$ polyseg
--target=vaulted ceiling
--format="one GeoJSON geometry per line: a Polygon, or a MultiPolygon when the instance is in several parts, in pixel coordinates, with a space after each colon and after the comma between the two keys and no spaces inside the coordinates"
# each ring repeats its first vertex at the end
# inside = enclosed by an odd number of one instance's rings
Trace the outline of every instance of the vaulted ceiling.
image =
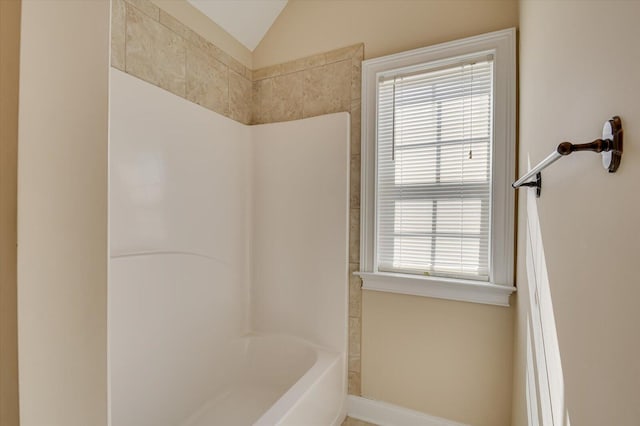
{"type": "Polygon", "coordinates": [[[287,4],[287,0],[186,0],[202,12],[240,42],[251,51],[255,49],[275,20],[287,4]]]}

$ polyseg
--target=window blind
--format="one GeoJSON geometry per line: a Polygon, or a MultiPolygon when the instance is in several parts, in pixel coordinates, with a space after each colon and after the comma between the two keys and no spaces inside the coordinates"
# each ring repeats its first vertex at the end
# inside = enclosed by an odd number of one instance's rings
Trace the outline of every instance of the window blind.
{"type": "Polygon", "coordinates": [[[408,273],[488,281],[489,277],[489,263],[491,199],[491,159],[493,108],[493,58],[485,56],[481,59],[443,68],[381,78],[378,83],[377,120],[377,259],[379,271],[408,273]]]}

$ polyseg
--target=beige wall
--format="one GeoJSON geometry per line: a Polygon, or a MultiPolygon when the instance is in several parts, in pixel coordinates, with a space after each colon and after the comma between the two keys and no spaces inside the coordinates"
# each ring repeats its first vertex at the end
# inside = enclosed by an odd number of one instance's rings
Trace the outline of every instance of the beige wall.
{"type": "MultiPolygon", "coordinates": [[[[350,354],[349,391],[444,417],[481,425],[508,425],[510,420],[512,320],[512,309],[371,292],[367,292],[362,301],[358,278],[353,277],[350,284],[350,354]],[[477,320],[483,331],[482,337],[493,343],[463,360],[456,356],[456,342],[477,342],[475,329],[462,324],[474,325],[477,320]],[[433,322],[438,315],[451,317],[449,321],[433,322]],[[477,374],[470,374],[471,366],[478,368],[477,374]],[[501,368],[496,365],[496,359],[503,360],[501,368]],[[480,397],[471,390],[482,392],[480,397]],[[439,348],[437,353],[428,348],[439,348]]],[[[517,26],[517,1],[511,1],[308,1],[292,0],[287,6],[254,52],[253,63],[256,68],[270,66],[354,43],[364,42],[365,59],[510,27],[517,26]]],[[[352,253],[356,254],[349,265],[352,271],[359,269],[359,197],[354,204],[352,197],[351,209],[352,253]]]]}
{"type": "Polygon", "coordinates": [[[0,352],[0,426],[14,426],[18,424],[18,375],[17,352],[17,313],[16,258],[17,169],[18,119],[19,46],[20,36],[20,0],[0,1],[0,94],[0,169],[0,352]]]}
{"type": "MultiPolygon", "coordinates": [[[[614,1],[568,2],[522,1],[520,5],[520,168],[525,170],[527,155],[534,164],[549,153],[561,141],[587,142],[600,137],[603,122],[616,114],[621,116],[625,133],[625,151],[619,171],[615,174],[607,174],[600,164],[600,156],[592,153],[578,153],[561,160],[543,173],[543,190],[537,204],[564,376],[564,398],[572,424],[584,426],[611,425],[637,425],[640,420],[640,365],[637,360],[640,349],[640,310],[637,305],[640,295],[637,266],[640,249],[640,199],[638,188],[640,180],[640,154],[637,149],[640,130],[640,57],[638,53],[640,2],[614,1]]],[[[524,299],[519,299],[518,330],[513,425],[526,425],[526,412],[524,366],[527,311],[524,299]]],[[[526,269],[521,255],[518,266],[519,294],[527,292],[526,269]]],[[[519,223],[525,223],[525,210],[521,204],[519,223]]],[[[525,237],[521,226],[519,238],[525,237]]]]}
{"type": "Polygon", "coordinates": [[[388,402],[437,416],[476,426],[509,426],[511,418],[511,401],[513,309],[502,307],[370,291],[363,291],[362,368],[362,392],[364,397],[388,402]]]}
{"type": "Polygon", "coordinates": [[[18,256],[20,411],[22,426],[66,426],[107,425],[107,338],[106,333],[107,281],[107,156],[109,45],[109,1],[61,1],[24,1],[22,11],[19,138],[18,207],[18,256]]]}
{"type": "Polygon", "coordinates": [[[253,53],[253,68],[259,68],[314,54],[346,45],[365,42],[365,59],[372,58],[501,29],[517,26],[517,2],[513,0],[350,0],[335,1],[315,0],[291,0],[253,53]]]}

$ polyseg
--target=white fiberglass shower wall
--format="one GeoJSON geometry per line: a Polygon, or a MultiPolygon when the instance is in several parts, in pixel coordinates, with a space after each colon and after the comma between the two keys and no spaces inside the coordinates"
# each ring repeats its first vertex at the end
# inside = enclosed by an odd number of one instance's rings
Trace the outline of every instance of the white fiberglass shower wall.
{"type": "Polygon", "coordinates": [[[109,230],[110,255],[108,301],[110,408],[111,426],[180,426],[262,424],[336,424],[343,418],[346,387],[347,318],[348,165],[348,115],[343,113],[292,122],[249,127],[230,120],[112,68],[110,89],[109,230]]]}

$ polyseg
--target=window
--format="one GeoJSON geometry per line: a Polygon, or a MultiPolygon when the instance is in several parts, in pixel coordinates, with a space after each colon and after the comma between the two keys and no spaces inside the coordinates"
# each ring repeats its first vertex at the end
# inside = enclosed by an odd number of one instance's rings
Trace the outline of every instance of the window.
{"type": "Polygon", "coordinates": [[[377,123],[377,217],[378,271],[415,273],[433,276],[456,277],[487,281],[489,277],[488,257],[490,198],[490,179],[493,58],[485,56],[438,69],[407,73],[394,72],[389,76],[381,76],[378,82],[377,123]]]}
{"type": "Polygon", "coordinates": [[[512,291],[513,259],[514,194],[510,184],[514,174],[515,128],[515,49],[514,30],[507,30],[367,61],[363,64],[363,163],[361,275],[366,289],[389,291],[508,306],[508,297],[512,291]]]}

